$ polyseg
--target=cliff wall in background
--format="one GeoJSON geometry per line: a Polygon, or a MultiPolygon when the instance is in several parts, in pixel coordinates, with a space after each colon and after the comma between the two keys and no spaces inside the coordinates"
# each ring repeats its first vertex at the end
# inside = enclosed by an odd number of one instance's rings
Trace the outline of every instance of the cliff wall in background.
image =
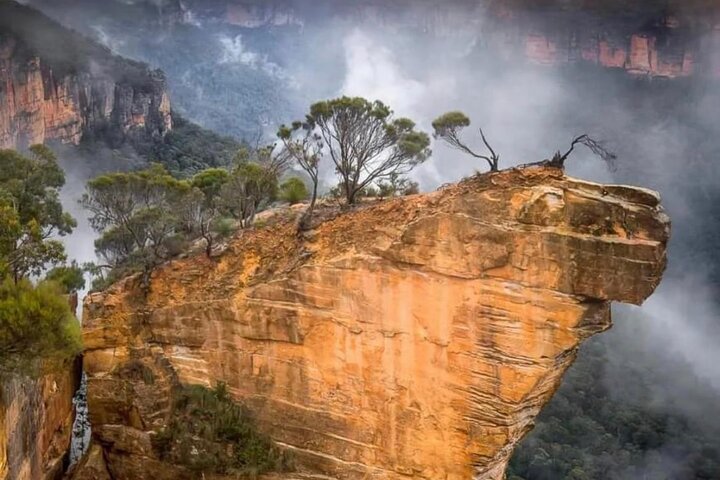
{"type": "Polygon", "coordinates": [[[173,17],[191,21],[203,20],[220,21],[247,28],[265,28],[291,26],[303,28],[320,18],[351,21],[354,25],[383,26],[397,30],[416,29],[440,36],[465,36],[488,46],[509,59],[525,58],[536,65],[558,66],[584,62],[608,68],[624,69],[631,75],[672,78],[703,74],[720,77],[720,6],[709,6],[688,10],[678,6],[675,10],[663,8],[660,2],[642,7],[616,4],[613,8],[583,8],[578,1],[575,9],[572,2],[539,2],[484,1],[416,2],[411,4],[368,1],[322,4],[313,10],[313,15],[308,15],[302,1],[281,0],[262,3],[244,0],[218,0],[209,2],[189,1],[176,6],[185,14],[173,17]]]}
{"type": "Polygon", "coordinates": [[[0,480],[56,480],[61,479],[66,468],[74,418],[73,398],[80,382],[81,364],[79,360],[71,362],[56,371],[34,379],[19,376],[5,377],[0,382],[0,480]]]}
{"type": "Polygon", "coordinates": [[[476,177],[431,194],[390,200],[327,220],[304,238],[297,237],[294,221],[286,220],[240,234],[218,259],[195,256],[171,262],[155,272],[146,301],[132,278],[86,298],[83,330],[89,404],[95,444],[91,470],[111,473],[112,479],[191,479],[192,473],[160,461],[151,438],[167,424],[174,385],[225,382],[232,397],[252,411],[261,429],[292,454],[301,473],[339,479],[501,480],[514,447],[532,427],[534,418],[556,390],[581,341],[611,326],[609,301],[640,303],[657,287],[665,267],[669,222],[654,192],[630,187],[597,185],[568,178],[557,168],[532,167],[476,177]]]}
{"type": "Polygon", "coordinates": [[[118,145],[128,138],[146,138],[161,137],[172,128],[171,108],[164,75],[159,71],[148,70],[147,66],[113,56],[110,51],[51,21],[38,12],[11,2],[3,2],[0,6],[0,148],[19,148],[51,140],[76,144],[85,136],[100,137],[118,145]]]}

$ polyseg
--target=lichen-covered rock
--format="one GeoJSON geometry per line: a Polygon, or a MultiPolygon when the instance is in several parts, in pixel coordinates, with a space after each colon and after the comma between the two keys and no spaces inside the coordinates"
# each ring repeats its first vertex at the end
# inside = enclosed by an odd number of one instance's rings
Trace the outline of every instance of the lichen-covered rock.
{"type": "Polygon", "coordinates": [[[555,391],[583,339],[610,327],[610,300],[640,304],[658,285],[665,267],[669,222],[654,192],[630,187],[598,185],[565,177],[560,169],[530,166],[476,177],[431,194],[383,201],[322,223],[308,239],[297,236],[292,221],[241,233],[218,260],[198,256],[171,262],[155,272],[147,299],[138,292],[134,278],[85,299],[84,336],[89,402],[95,441],[102,447],[113,479],[170,478],[173,466],[160,464],[149,440],[167,419],[172,385],[225,383],[235,399],[251,408],[264,432],[293,453],[300,471],[339,479],[432,480],[501,479],[514,446],[532,427],[534,418],[555,391]]]}

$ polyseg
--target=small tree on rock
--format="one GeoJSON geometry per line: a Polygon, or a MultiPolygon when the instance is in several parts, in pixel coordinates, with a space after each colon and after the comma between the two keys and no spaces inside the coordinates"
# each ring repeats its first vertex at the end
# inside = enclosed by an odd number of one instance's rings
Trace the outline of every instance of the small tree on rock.
{"type": "Polygon", "coordinates": [[[453,111],[444,114],[434,120],[432,124],[434,131],[434,138],[440,139],[453,148],[460,150],[476,158],[485,160],[488,164],[491,171],[498,171],[499,167],[499,156],[490,145],[486,138],[482,129],[479,129],[481,138],[485,146],[489,150],[489,155],[483,155],[475,152],[465,143],[460,138],[463,129],[470,126],[471,122],[469,118],[462,112],[458,111],[453,111]]]}
{"type": "Polygon", "coordinates": [[[223,187],[230,179],[230,175],[227,170],[219,168],[209,168],[198,173],[191,180],[192,191],[185,198],[185,208],[191,228],[201,236],[205,242],[205,253],[210,258],[215,243],[215,239],[220,233],[217,224],[221,217],[222,207],[220,195],[223,187]]]}
{"type": "Polygon", "coordinates": [[[308,123],[294,122],[291,127],[281,126],[277,134],[288,157],[292,158],[303,171],[308,174],[312,183],[311,201],[309,206],[303,217],[301,224],[308,223],[312,216],[316,203],[318,193],[319,173],[319,166],[322,154],[323,144],[322,137],[317,133],[313,131],[313,127],[308,123]]]}
{"type": "Polygon", "coordinates": [[[253,224],[256,213],[260,211],[262,207],[271,202],[277,194],[278,180],[276,173],[272,170],[256,163],[248,162],[236,166],[230,173],[230,177],[220,190],[219,201],[222,209],[240,223],[241,228],[248,228],[253,224]]]}
{"type": "Polygon", "coordinates": [[[430,140],[427,134],[416,130],[414,122],[406,118],[394,118],[392,110],[380,101],[371,102],[361,97],[344,97],[331,100],[319,102],[311,106],[305,122],[311,130],[317,129],[341,179],[343,194],[348,204],[353,205],[356,201],[359,193],[372,184],[393,174],[405,174],[427,159],[431,153],[429,149],[430,140]]]}

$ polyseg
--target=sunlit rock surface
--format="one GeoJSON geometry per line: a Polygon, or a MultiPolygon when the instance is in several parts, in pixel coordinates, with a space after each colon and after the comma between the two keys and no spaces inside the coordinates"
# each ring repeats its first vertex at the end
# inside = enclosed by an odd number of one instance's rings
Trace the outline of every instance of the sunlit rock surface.
{"type": "Polygon", "coordinates": [[[292,221],[240,234],[219,259],[198,256],[171,262],[156,272],[146,302],[132,278],[85,300],[84,335],[89,402],[94,435],[96,460],[101,458],[113,479],[194,478],[187,471],[159,462],[151,446],[151,435],[166,422],[172,385],[226,382],[234,399],[250,407],[263,431],[293,453],[300,472],[338,479],[501,479],[514,446],[532,428],[533,420],[553,394],[583,339],[610,327],[610,300],[640,304],[658,285],[665,267],[669,222],[655,193],[639,188],[593,184],[565,177],[559,169],[532,167],[476,177],[431,194],[384,201],[325,221],[310,236],[297,236],[292,221]],[[152,373],[152,381],[138,373],[138,364],[152,373]]]}

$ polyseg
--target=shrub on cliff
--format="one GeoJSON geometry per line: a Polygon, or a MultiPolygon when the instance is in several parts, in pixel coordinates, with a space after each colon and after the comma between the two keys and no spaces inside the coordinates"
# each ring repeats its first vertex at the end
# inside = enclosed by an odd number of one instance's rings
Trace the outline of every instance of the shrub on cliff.
{"type": "Polygon", "coordinates": [[[36,368],[35,359],[61,360],[75,356],[81,352],[80,328],[70,309],[69,304],[60,286],[53,282],[42,282],[35,287],[25,278],[17,282],[7,277],[0,285],[0,371],[12,371],[32,369],[36,368]]]}
{"type": "Polygon", "coordinates": [[[308,190],[304,182],[299,177],[291,177],[283,182],[280,187],[280,198],[292,205],[299,203],[302,201],[307,199],[309,195],[308,190]]]}
{"type": "Polygon", "coordinates": [[[153,446],[162,460],[181,465],[195,472],[206,474],[215,473],[254,478],[258,475],[273,471],[287,471],[290,467],[289,457],[275,446],[270,439],[258,433],[252,420],[243,408],[232,401],[224,384],[219,384],[212,390],[199,386],[184,387],[176,394],[171,417],[166,427],[157,433],[153,439],[153,446]]]}
{"type": "Polygon", "coordinates": [[[181,250],[188,225],[188,210],[192,206],[184,200],[192,191],[191,184],[172,177],[161,165],[155,165],[145,170],[127,173],[115,173],[100,176],[88,182],[81,203],[90,213],[90,224],[100,235],[95,244],[97,254],[105,263],[104,267],[110,270],[110,275],[132,271],[143,271],[145,281],[155,267],[181,250]]]}
{"type": "Polygon", "coordinates": [[[32,370],[39,365],[41,359],[67,358],[80,352],[79,326],[71,311],[65,294],[83,287],[82,271],[74,264],[68,267],[58,266],[49,274],[50,280],[34,285],[29,280],[42,277],[48,267],[62,264],[67,259],[63,245],[51,237],[65,235],[71,232],[75,225],[74,219],[64,211],[59,199],[59,190],[65,183],[64,173],[57,163],[54,154],[46,146],[34,145],[27,156],[11,150],[0,150],[0,225],[0,371],[32,370]]]}

